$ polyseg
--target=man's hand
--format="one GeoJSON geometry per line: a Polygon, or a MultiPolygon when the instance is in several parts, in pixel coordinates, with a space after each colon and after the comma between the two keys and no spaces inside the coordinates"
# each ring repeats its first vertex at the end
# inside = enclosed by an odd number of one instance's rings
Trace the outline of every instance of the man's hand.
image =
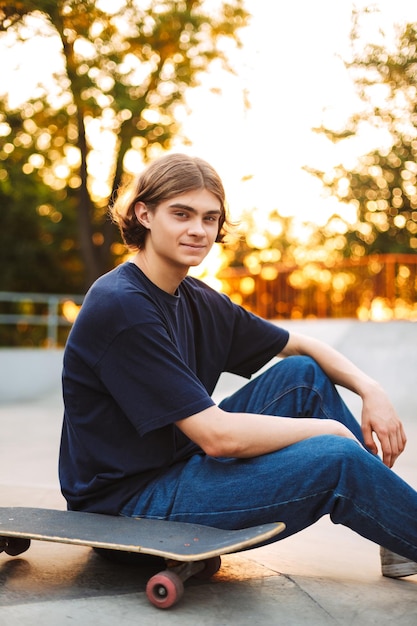
{"type": "Polygon", "coordinates": [[[399,455],[403,452],[406,444],[406,436],[402,423],[396,413],[389,399],[381,387],[376,391],[363,398],[362,423],[362,430],[367,448],[374,454],[378,454],[378,448],[373,436],[374,432],[380,444],[384,464],[391,468],[394,464],[399,455]]]}

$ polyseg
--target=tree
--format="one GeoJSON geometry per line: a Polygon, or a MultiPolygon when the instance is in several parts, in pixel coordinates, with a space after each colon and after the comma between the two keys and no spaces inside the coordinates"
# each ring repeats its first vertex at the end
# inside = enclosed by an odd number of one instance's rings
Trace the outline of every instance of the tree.
{"type": "Polygon", "coordinates": [[[15,144],[6,141],[0,150],[0,264],[2,268],[0,275],[0,291],[77,292],[83,283],[83,269],[74,243],[76,239],[75,216],[76,199],[72,190],[60,189],[53,190],[39,178],[27,159],[27,153],[23,138],[27,133],[20,115],[9,114],[6,125],[4,116],[0,116],[0,128],[6,126],[13,129],[15,144]],[[73,211],[65,211],[63,205],[69,209],[73,207],[73,211]]]}
{"type": "Polygon", "coordinates": [[[7,140],[8,151],[0,150],[0,160],[7,161],[14,150],[20,151],[23,172],[39,182],[38,190],[50,189],[50,204],[59,203],[61,238],[75,238],[74,248],[80,251],[84,269],[84,285],[79,285],[80,289],[88,287],[95,278],[112,267],[124,252],[115,229],[108,218],[107,208],[126,171],[128,159],[136,156],[136,164],[170,148],[180,129],[177,119],[178,107],[184,106],[186,90],[198,84],[202,74],[216,61],[231,72],[224,46],[226,38],[239,47],[238,30],[247,24],[248,16],[242,0],[218,1],[217,6],[200,0],[175,0],[139,2],[135,0],[119,0],[111,2],[104,0],[27,0],[13,3],[0,2],[0,44],[12,46],[24,46],[34,38],[51,40],[51,54],[60,54],[61,63],[53,78],[53,84],[39,84],[35,94],[24,102],[12,108],[5,93],[0,100],[0,110],[3,114],[1,133],[7,140]],[[106,146],[99,145],[106,138],[106,146]]]}
{"type": "Polygon", "coordinates": [[[361,28],[370,16],[375,20],[376,14],[367,10],[361,13],[355,13],[351,35],[352,47],[352,58],[346,64],[356,86],[362,107],[349,118],[343,128],[336,130],[322,126],[315,130],[326,135],[332,142],[347,141],[370,129],[377,131],[378,142],[373,150],[359,158],[357,165],[352,170],[340,163],[330,172],[324,172],[310,167],[306,168],[323,182],[324,187],[340,201],[354,205],[357,210],[357,221],[348,228],[346,235],[345,255],[355,257],[373,253],[406,252],[416,253],[417,245],[417,71],[417,24],[395,25],[391,34],[379,29],[379,41],[364,43],[361,28]]]}

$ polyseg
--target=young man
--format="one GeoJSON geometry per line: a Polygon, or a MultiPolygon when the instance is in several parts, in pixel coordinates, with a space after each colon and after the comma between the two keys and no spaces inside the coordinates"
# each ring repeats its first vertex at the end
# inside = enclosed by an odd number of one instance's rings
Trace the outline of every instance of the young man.
{"type": "Polygon", "coordinates": [[[299,531],[326,515],[382,546],[383,574],[400,576],[417,572],[417,493],[390,469],[407,442],[401,423],[382,388],[339,353],[320,341],[289,332],[244,310],[186,273],[204,259],[215,241],[222,241],[226,221],[224,188],[215,170],[203,160],[173,153],[154,162],[120,195],[113,208],[113,216],[127,245],[136,251],[136,256],[99,279],[89,291],[69,337],[64,356],[63,387],[65,410],[60,457],[60,481],[69,509],[192,522],[233,529],[274,521],[286,522],[286,530],[279,539],[299,531]],[[217,406],[210,397],[221,373],[227,371],[249,378],[276,355],[284,358],[217,406]],[[361,428],[335,390],[335,383],[360,394],[363,403],[361,428]],[[378,457],[374,436],[379,440],[383,460],[378,457]]]}

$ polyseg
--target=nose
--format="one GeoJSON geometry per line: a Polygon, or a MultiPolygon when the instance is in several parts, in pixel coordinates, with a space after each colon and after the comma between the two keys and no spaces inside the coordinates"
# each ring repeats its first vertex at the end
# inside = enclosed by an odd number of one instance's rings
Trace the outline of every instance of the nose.
{"type": "Polygon", "coordinates": [[[188,230],[190,235],[197,236],[205,236],[206,233],[203,222],[201,219],[196,217],[196,218],[192,220],[189,224],[189,226],[188,230]]]}

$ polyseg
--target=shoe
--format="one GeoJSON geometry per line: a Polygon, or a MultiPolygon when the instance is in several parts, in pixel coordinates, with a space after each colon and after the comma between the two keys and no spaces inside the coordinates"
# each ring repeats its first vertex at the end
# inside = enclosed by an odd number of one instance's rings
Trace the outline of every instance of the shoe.
{"type": "Polygon", "coordinates": [[[381,565],[382,575],[391,578],[398,578],[417,574],[417,563],[411,560],[397,554],[381,546],[380,549],[381,565]]]}

